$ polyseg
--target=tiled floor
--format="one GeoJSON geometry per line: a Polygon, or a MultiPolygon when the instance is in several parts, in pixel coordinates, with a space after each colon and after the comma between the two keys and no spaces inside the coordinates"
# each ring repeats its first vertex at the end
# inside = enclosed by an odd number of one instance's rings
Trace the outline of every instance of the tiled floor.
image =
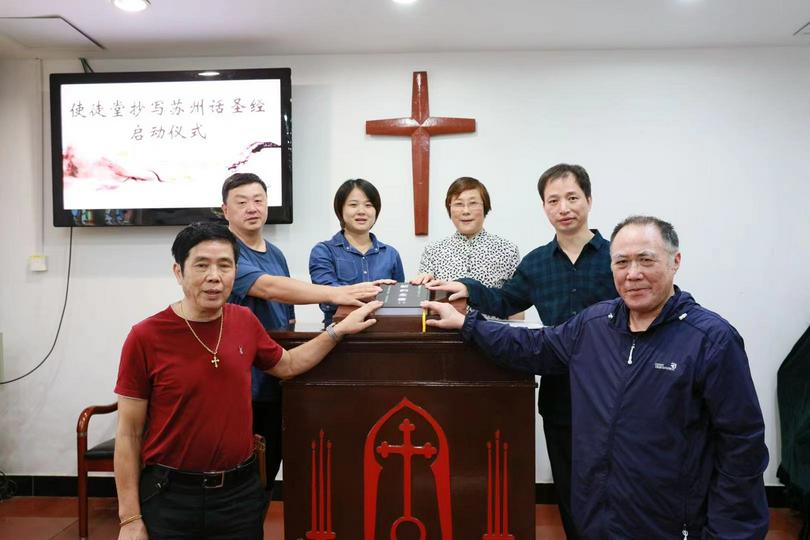
{"type": "MultiPolygon", "coordinates": [[[[42,497],[17,497],[0,503],[0,540],[74,540],[78,538],[76,498],[42,497]]],[[[113,540],[117,538],[118,528],[116,499],[112,498],[90,499],[90,540],[113,540]]],[[[556,505],[537,505],[536,510],[536,540],[564,540],[565,536],[562,529],[556,505]]],[[[800,520],[787,509],[771,510],[771,527],[766,540],[792,540],[797,538],[800,525],[800,520]]],[[[265,524],[265,539],[279,540],[283,539],[282,503],[275,502],[271,505],[265,524]]]]}

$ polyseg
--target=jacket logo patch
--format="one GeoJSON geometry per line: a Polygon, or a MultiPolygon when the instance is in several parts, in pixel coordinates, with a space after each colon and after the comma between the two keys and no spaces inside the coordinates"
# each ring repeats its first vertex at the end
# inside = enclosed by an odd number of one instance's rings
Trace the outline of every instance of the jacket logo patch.
{"type": "Polygon", "coordinates": [[[668,364],[656,362],[654,365],[655,369],[665,370],[670,371],[675,371],[677,367],[677,363],[672,362],[668,364]]]}

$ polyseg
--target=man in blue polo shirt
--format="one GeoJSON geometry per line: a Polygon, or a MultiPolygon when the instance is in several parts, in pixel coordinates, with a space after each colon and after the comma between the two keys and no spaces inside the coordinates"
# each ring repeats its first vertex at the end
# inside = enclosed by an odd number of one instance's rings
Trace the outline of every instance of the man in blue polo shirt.
{"type": "MultiPolygon", "coordinates": [[[[544,325],[551,326],[561,324],[589,305],[617,296],[610,268],[609,242],[596,230],[588,229],[588,216],[592,205],[590,180],[587,171],[579,165],[559,164],[542,173],[537,186],[543,209],[556,234],[551,242],[532,251],[523,258],[513,276],[500,288],[486,287],[474,279],[464,278],[454,282],[428,284],[429,288],[452,292],[451,299],[467,297],[470,306],[486,314],[506,318],[534,305],[544,325]]],[[[563,525],[569,540],[578,538],[571,515],[571,401],[568,374],[542,375],[537,409],[543,418],[543,428],[563,525]]]]}
{"type": "MultiPolygon", "coordinates": [[[[222,188],[223,212],[231,230],[237,238],[240,249],[236,277],[229,302],[249,307],[267,330],[286,328],[295,321],[293,304],[333,303],[339,305],[363,305],[359,299],[373,297],[382,289],[368,282],[342,287],[322,286],[291,279],[285,258],[281,250],[263,238],[262,231],[267,218],[267,192],[265,183],[257,175],[250,173],[236,173],[226,179],[222,188]]],[[[264,436],[267,444],[266,469],[269,488],[279,469],[282,458],[282,431],[281,388],[278,379],[254,368],[252,383],[254,432],[264,436]]]]}

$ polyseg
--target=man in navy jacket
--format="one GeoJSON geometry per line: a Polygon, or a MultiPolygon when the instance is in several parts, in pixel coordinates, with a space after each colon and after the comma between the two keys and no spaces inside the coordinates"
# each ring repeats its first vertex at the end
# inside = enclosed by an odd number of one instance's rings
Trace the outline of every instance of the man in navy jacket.
{"type": "Polygon", "coordinates": [[[764,539],[768,528],[768,512],[762,475],[769,461],[764,439],[764,424],[741,337],[726,320],[697,304],[691,295],[674,286],[674,277],[681,261],[677,235],[670,224],[653,217],[632,216],[615,227],[611,239],[611,268],[620,298],[595,304],[560,326],[531,330],[487,321],[473,310],[465,318],[448,305],[428,301],[426,306],[440,313],[441,319],[427,323],[437,327],[461,329],[463,338],[476,344],[504,366],[541,375],[568,371],[571,380],[573,444],[572,505],[578,532],[585,539],[620,538],[644,539],[691,538],[716,539],[764,539]]]}

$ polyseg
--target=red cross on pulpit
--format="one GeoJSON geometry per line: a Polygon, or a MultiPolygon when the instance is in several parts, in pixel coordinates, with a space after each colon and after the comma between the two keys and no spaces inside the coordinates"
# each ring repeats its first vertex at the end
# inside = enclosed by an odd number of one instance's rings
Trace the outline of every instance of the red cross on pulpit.
{"type": "Polygon", "coordinates": [[[366,133],[370,135],[383,135],[410,136],[412,144],[413,193],[414,201],[414,229],[416,235],[428,235],[429,184],[429,169],[430,135],[466,133],[475,132],[476,126],[475,119],[465,118],[433,117],[429,116],[429,106],[427,72],[413,72],[412,107],[411,117],[379,120],[370,120],[366,122],[366,133]]]}
{"type": "MultiPolygon", "coordinates": [[[[404,398],[379,419],[368,433],[364,447],[364,540],[376,540],[377,505],[379,482],[382,465],[393,454],[401,455],[403,459],[403,512],[390,526],[389,534],[391,539],[397,539],[399,527],[417,527],[419,540],[426,540],[428,533],[422,520],[413,515],[412,457],[419,456],[430,463],[430,473],[432,477],[439,520],[439,531],[430,531],[430,538],[437,540],[453,540],[450,482],[449,448],[446,436],[440,424],[424,409],[404,398]],[[413,413],[421,425],[427,424],[435,439],[435,444],[427,442],[419,446],[413,444],[412,432],[417,428],[407,416],[397,426],[402,433],[403,442],[399,445],[391,444],[383,439],[378,446],[375,442],[382,428],[400,411],[405,411],[409,416],[413,413]]],[[[423,480],[417,483],[421,488],[415,497],[420,498],[425,496],[424,490],[427,484],[423,480]]]]}
{"type": "Polygon", "coordinates": [[[387,441],[383,441],[377,449],[382,458],[386,458],[391,454],[400,454],[403,458],[403,514],[404,518],[410,521],[416,521],[412,514],[412,475],[411,471],[412,463],[411,458],[415,455],[421,455],[427,458],[433,457],[437,452],[436,448],[428,441],[422,446],[414,446],[412,442],[411,434],[415,428],[407,417],[398,427],[403,434],[403,445],[391,445],[387,441]]]}

